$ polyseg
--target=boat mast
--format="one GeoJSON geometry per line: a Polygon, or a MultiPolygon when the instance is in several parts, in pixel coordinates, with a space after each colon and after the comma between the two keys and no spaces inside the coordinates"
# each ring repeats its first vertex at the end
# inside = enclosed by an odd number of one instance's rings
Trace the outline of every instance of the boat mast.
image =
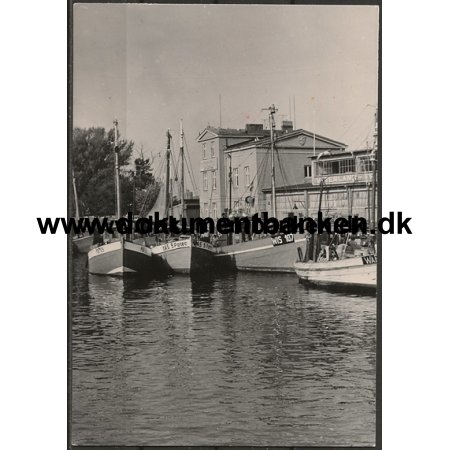
{"type": "Polygon", "coordinates": [[[118,122],[116,118],[113,122],[114,126],[114,140],[115,162],[115,178],[116,184],[115,182],[116,188],[116,214],[117,218],[121,218],[121,209],[120,186],[120,176],[119,157],[118,134],[118,122]]]}
{"type": "Polygon", "coordinates": [[[374,138],[372,164],[372,201],[371,230],[375,230],[376,224],[376,174],[377,166],[376,168],[377,163],[378,137],[378,109],[375,112],[375,125],[374,138]]]}
{"type": "Polygon", "coordinates": [[[271,175],[272,197],[272,214],[275,219],[277,210],[276,205],[275,177],[275,159],[274,152],[275,154],[274,143],[274,133],[275,125],[274,114],[278,111],[273,104],[269,108],[270,135],[271,143],[271,175]]]}
{"type": "Polygon", "coordinates": [[[80,217],[78,201],[76,185],[76,181],[74,171],[72,168],[72,178],[74,194],[75,212],[75,217],[77,221],[78,221],[80,217]]]}
{"type": "Polygon", "coordinates": [[[171,137],[170,130],[167,130],[167,139],[166,162],[166,173],[165,194],[166,198],[165,199],[165,209],[164,216],[167,217],[168,215],[170,200],[170,155],[171,137]]]}
{"type": "Polygon", "coordinates": [[[184,181],[184,145],[183,147],[184,139],[183,122],[181,118],[180,123],[180,147],[181,169],[181,178],[180,182],[181,198],[181,217],[182,219],[185,215],[185,202],[184,181]]]}

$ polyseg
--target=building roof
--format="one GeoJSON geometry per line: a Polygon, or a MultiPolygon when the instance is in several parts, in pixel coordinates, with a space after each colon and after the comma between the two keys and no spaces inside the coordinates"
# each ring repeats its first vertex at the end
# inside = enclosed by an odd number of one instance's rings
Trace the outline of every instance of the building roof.
{"type": "MultiPolygon", "coordinates": [[[[320,185],[314,185],[311,182],[307,183],[302,183],[284,186],[276,186],[276,193],[294,193],[299,191],[310,190],[316,190],[320,189],[320,185]]],[[[356,181],[356,182],[327,185],[326,184],[325,189],[331,189],[342,188],[350,185],[354,187],[359,186],[365,186],[368,184],[364,181],[356,181]]],[[[271,193],[271,187],[269,186],[263,188],[262,191],[264,193],[271,193]]]]}
{"type": "Polygon", "coordinates": [[[334,151],[318,152],[318,154],[310,157],[313,160],[317,159],[321,154],[320,160],[328,159],[338,157],[352,157],[356,154],[358,155],[369,154],[373,152],[373,149],[365,149],[347,150],[347,149],[344,151],[334,151]]]}
{"type": "MultiPolygon", "coordinates": [[[[346,149],[347,145],[341,142],[330,139],[303,129],[296,129],[298,130],[289,131],[275,130],[275,145],[280,145],[284,140],[288,140],[294,137],[303,135],[328,144],[333,147],[342,149],[346,149]]],[[[268,132],[267,136],[257,140],[255,138],[252,142],[248,142],[233,144],[228,146],[226,151],[228,150],[230,151],[241,148],[248,147],[267,147],[270,143],[270,130],[264,130],[268,132]]],[[[310,148],[309,146],[304,148],[310,148]]]]}
{"type": "Polygon", "coordinates": [[[224,128],[207,126],[203,131],[199,133],[197,140],[198,142],[202,141],[205,136],[209,133],[211,133],[217,137],[229,138],[238,137],[247,137],[252,138],[259,137],[270,136],[270,130],[260,129],[242,129],[224,128]]]}

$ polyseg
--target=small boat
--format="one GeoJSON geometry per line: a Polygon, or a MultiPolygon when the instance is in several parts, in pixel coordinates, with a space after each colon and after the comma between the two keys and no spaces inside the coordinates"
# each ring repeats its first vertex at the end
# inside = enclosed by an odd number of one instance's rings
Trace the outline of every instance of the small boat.
{"type": "Polygon", "coordinates": [[[200,273],[211,270],[214,253],[214,247],[210,243],[200,240],[194,236],[183,237],[170,239],[165,243],[152,248],[152,252],[163,259],[174,273],[180,273],[187,274],[200,273]]]}
{"type": "MultiPolygon", "coordinates": [[[[89,272],[93,274],[112,275],[121,275],[127,273],[135,273],[154,274],[162,272],[165,268],[164,263],[158,256],[154,255],[151,248],[142,243],[136,243],[122,235],[118,235],[116,230],[115,236],[107,237],[98,236],[99,242],[92,247],[88,254],[88,262],[89,272]]],[[[116,201],[116,217],[121,218],[120,197],[119,156],[117,120],[114,123],[115,139],[114,143],[115,153],[116,201]]]]}
{"type": "Polygon", "coordinates": [[[376,289],[377,271],[377,258],[375,254],[355,256],[336,260],[328,260],[316,262],[296,262],[293,267],[301,282],[319,286],[376,289]]]}
{"type": "MultiPolygon", "coordinates": [[[[299,260],[294,265],[295,271],[302,283],[337,288],[351,288],[375,290],[377,286],[377,248],[375,235],[370,237],[366,247],[357,250],[353,249],[352,254],[347,255],[346,251],[349,245],[351,235],[348,232],[345,242],[336,246],[331,242],[327,242],[323,245],[323,237],[316,234],[307,240],[306,250],[303,254],[299,254],[299,260]]],[[[374,161],[373,167],[372,196],[372,228],[375,229],[375,220],[376,166],[374,161]]],[[[322,197],[325,177],[321,180],[318,212],[321,212],[322,197]]],[[[373,157],[375,162],[377,148],[377,128],[375,128],[373,157]]]]}
{"type": "Polygon", "coordinates": [[[125,240],[123,237],[118,239],[91,249],[88,254],[89,272],[93,274],[114,275],[118,275],[126,273],[150,273],[157,267],[162,270],[162,265],[159,258],[153,254],[151,248],[125,240]]]}
{"type": "MultiPolygon", "coordinates": [[[[215,250],[212,244],[195,235],[193,236],[175,236],[163,237],[164,241],[152,248],[153,254],[159,256],[170,269],[171,272],[188,274],[199,273],[210,270],[212,265],[215,250]]],[[[168,217],[171,209],[172,200],[170,192],[170,183],[171,175],[170,168],[172,135],[167,130],[167,145],[165,167],[166,171],[165,178],[165,189],[160,189],[158,197],[149,215],[154,215],[156,212],[163,213],[162,217],[168,217]]],[[[185,218],[184,181],[184,147],[183,149],[184,136],[182,122],[180,122],[180,148],[181,174],[180,186],[181,200],[181,216],[185,218]]]]}

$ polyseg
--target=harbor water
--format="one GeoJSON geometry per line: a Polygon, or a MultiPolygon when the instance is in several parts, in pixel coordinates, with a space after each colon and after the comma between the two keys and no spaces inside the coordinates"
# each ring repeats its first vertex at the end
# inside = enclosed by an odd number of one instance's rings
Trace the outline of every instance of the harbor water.
{"type": "Polygon", "coordinates": [[[331,292],[303,287],[295,275],[241,273],[192,279],[188,276],[173,276],[157,280],[89,275],[86,265],[86,255],[74,256],[71,271],[71,295],[72,317],[71,353],[72,375],[71,440],[74,445],[155,445],[366,446],[375,444],[376,344],[376,297],[331,292]]]}

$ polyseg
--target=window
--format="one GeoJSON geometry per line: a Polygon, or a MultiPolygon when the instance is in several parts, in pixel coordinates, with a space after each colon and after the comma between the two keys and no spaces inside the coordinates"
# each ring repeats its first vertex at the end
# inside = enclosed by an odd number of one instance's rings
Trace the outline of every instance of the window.
{"type": "Polygon", "coordinates": [[[202,158],[205,159],[206,159],[206,143],[203,143],[202,146],[202,158]]]}
{"type": "Polygon", "coordinates": [[[209,214],[208,203],[204,203],[203,212],[204,210],[204,216],[203,216],[204,218],[209,217],[209,214]]]}
{"type": "Polygon", "coordinates": [[[304,168],[304,177],[311,177],[312,175],[312,166],[310,165],[305,165],[304,168]]]}
{"type": "Polygon", "coordinates": [[[212,204],[212,210],[213,218],[216,219],[217,217],[217,205],[214,201],[212,204]]]}
{"type": "Polygon", "coordinates": [[[214,158],[215,156],[215,143],[213,140],[211,143],[211,158],[214,158]]]}
{"type": "Polygon", "coordinates": [[[361,172],[368,172],[372,171],[373,167],[372,166],[372,162],[370,158],[370,156],[364,156],[359,158],[359,167],[361,172]]]}
{"type": "Polygon", "coordinates": [[[238,210],[240,206],[240,202],[238,201],[234,201],[234,209],[237,210],[238,210]]]}
{"type": "Polygon", "coordinates": [[[233,171],[233,184],[236,189],[239,185],[239,181],[238,168],[234,168],[233,171]]]}
{"type": "Polygon", "coordinates": [[[244,169],[244,174],[245,186],[250,186],[250,170],[249,166],[245,166],[244,169]]]}
{"type": "Polygon", "coordinates": [[[209,172],[205,171],[203,173],[203,190],[206,191],[208,190],[208,173],[209,172]]]}
{"type": "MultiPolygon", "coordinates": [[[[355,163],[354,159],[350,158],[348,159],[344,159],[332,161],[324,161],[321,165],[319,162],[319,165],[322,169],[321,175],[333,175],[349,173],[355,173],[355,163]]],[[[306,171],[306,165],[305,168],[306,171]]]]}
{"type": "Polygon", "coordinates": [[[354,173],[355,171],[355,160],[353,159],[345,159],[340,161],[340,173],[354,173]]]}
{"type": "Polygon", "coordinates": [[[212,171],[211,174],[211,179],[212,189],[215,190],[217,186],[216,185],[217,178],[216,173],[216,171],[212,171]]]}

